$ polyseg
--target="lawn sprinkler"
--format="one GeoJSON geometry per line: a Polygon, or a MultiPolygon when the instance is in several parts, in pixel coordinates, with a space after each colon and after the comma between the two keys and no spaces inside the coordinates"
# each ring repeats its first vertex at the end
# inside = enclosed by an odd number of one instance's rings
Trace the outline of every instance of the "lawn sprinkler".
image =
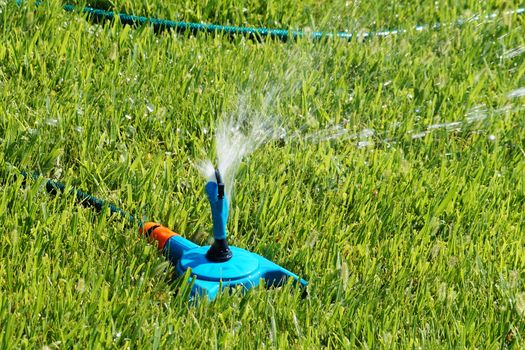
{"type": "MultiPolygon", "coordinates": [[[[188,282],[192,283],[191,298],[202,297],[206,296],[210,300],[214,300],[220,290],[232,290],[240,287],[243,291],[259,286],[262,280],[265,287],[275,287],[283,285],[291,278],[294,285],[303,287],[303,297],[306,293],[307,282],[291,272],[259,255],[240,248],[228,245],[227,238],[228,202],[225,192],[225,187],[220,172],[215,169],[215,179],[206,183],[205,190],[210,204],[212,215],[214,241],[211,246],[200,246],[186,239],[164,226],[153,222],[139,223],[139,233],[155,242],[159,250],[163,251],[170,261],[176,268],[177,276],[184,276],[189,269],[191,277],[188,282]]],[[[106,209],[132,222],[136,221],[135,217],[112,204],[77,189],[73,188],[68,192],[75,196],[80,204],[91,207],[99,211],[106,209]]],[[[66,186],[58,181],[47,179],[45,187],[48,192],[53,194],[65,192],[66,186]]],[[[39,179],[40,175],[21,172],[24,179],[30,178],[39,179]]]]}
{"type": "Polygon", "coordinates": [[[141,227],[141,233],[157,242],[158,247],[176,267],[177,275],[182,276],[188,270],[192,271],[190,281],[193,285],[190,296],[206,296],[212,301],[220,290],[229,290],[239,287],[245,291],[258,286],[263,281],[264,285],[269,287],[282,285],[291,278],[294,284],[303,287],[307,287],[307,282],[291,272],[259,255],[240,248],[228,245],[227,238],[228,202],[225,192],[225,187],[219,171],[215,169],[215,179],[206,183],[205,190],[210,204],[212,215],[214,241],[211,246],[200,246],[184,238],[165,227],[155,223],[147,222],[141,227]]]}

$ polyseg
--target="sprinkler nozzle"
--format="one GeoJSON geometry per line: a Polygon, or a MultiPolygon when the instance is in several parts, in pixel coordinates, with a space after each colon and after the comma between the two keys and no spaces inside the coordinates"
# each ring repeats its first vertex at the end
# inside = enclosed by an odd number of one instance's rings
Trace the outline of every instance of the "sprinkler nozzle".
{"type": "Polygon", "coordinates": [[[223,199],[224,197],[224,190],[225,186],[222,180],[222,177],[219,171],[219,169],[215,169],[215,175],[218,187],[218,199],[223,199]]]}

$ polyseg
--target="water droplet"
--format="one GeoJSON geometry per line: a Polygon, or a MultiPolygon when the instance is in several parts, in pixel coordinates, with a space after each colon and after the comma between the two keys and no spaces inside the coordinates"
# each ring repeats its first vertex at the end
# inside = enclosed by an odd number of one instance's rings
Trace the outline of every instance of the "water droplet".
{"type": "Polygon", "coordinates": [[[46,124],[50,126],[57,126],[58,122],[58,119],[55,119],[51,118],[46,120],[46,124]]]}
{"type": "Polygon", "coordinates": [[[516,98],[520,97],[525,96],[525,87],[522,87],[515,90],[514,90],[507,94],[507,97],[510,98],[516,98]]]}
{"type": "Polygon", "coordinates": [[[122,334],[121,332],[117,332],[113,334],[113,340],[114,342],[118,340],[121,336],[122,334]]]}
{"type": "Polygon", "coordinates": [[[502,56],[503,59],[510,59],[520,55],[525,52],[525,46],[521,46],[505,51],[502,56]]]}
{"type": "Polygon", "coordinates": [[[365,148],[372,145],[372,144],[374,144],[369,141],[360,141],[357,143],[357,147],[360,149],[365,148]]]}
{"type": "Polygon", "coordinates": [[[426,129],[430,130],[434,130],[444,128],[448,129],[453,128],[455,128],[462,125],[462,122],[458,121],[453,122],[445,123],[440,123],[431,125],[426,129]]]}
{"type": "Polygon", "coordinates": [[[483,120],[487,118],[487,108],[483,105],[478,105],[476,106],[475,106],[466,113],[466,123],[470,123],[483,120]]]}
{"type": "Polygon", "coordinates": [[[375,135],[375,131],[372,129],[363,129],[360,134],[360,137],[365,138],[371,137],[371,136],[375,135]]]}
{"type": "Polygon", "coordinates": [[[287,132],[285,128],[281,127],[279,127],[276,132],[275,134],[276,138],[281,139],[285,138],[287,136],[287,132]]]}
{"type": "Polygon", "coordinates": [[[148,113],[153,113],[154,109],[154,108],[153,104],[152,104],[148,102],[147,101],[146,108],[148,113]]]}
{"type": "Polygon", "coordinates": [[[425,131],[423,132],[417,133],[413,135],[412,134],[412,139],[419,139],[424,137],[429,133],[425,131]]]}

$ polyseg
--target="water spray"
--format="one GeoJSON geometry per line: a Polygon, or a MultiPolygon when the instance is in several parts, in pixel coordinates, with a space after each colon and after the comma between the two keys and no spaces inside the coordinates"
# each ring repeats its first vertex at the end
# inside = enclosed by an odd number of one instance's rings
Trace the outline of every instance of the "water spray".
{"type": "MultiPolygon", "coordinates": [[[[175,267],[178,276],[185,276],[187,271],[191,271],[189,281],[192,285],[190,297],[193,299],[207,296],[208,300],[214,300],[220,291],[230,291],[238,288],[245,292],[263,283],[265,287],[276,287],[284,285],[290,279],[295,286],[304,288],[309,283],[295,274],[257,254],[238,247],[229,246],[227,241],[228,201],[225,191],[225,187],[219,170],[215,170],[215,179],[210,179],[205,186],[205,190],[211,209],[214,241],[211,246],[200,246],[160,224],[152,222],[139,223],[139,233],[155,243],[158,249],[163,252],[175,267]]],[[[135,223],[136,218],[132,215],[117,207],[80,190],[72,188],[69,193],[76,196],[79,203],[92,207],[99,211],[108,208],[112,214],[117,214],[135,223]]],[[[58,181],[47,179],[45,188],[51,194],[66,192],[66,186],[58,181]]],[[[37,179],[41,176],[36,174],[32,175],[22,172],[23,179],[30,178],[37,179]]]]}

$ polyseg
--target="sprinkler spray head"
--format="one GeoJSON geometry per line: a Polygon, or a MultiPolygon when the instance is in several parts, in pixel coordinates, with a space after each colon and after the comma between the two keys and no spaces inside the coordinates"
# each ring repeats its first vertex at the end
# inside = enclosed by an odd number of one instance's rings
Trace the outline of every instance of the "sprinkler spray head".
{"type": "Polygon", "coordinates": [[[219,169],[215,169],[215,175],[218,187],[218,199],[220,199],[220,200],[224,198],[224,190],[225,186],[222,180],[222,177],[219,171],[219,169]]]}
{"type": "Polygon", "coordinates": [[[215,171],[216,182],[211,181],[206,184],[206,189],[212,212],[213,227],[214,239],[213,243],[207,252],[206,256],[210,261],[217,262],[224,262],[230,260],[232,257],[232,252],[228,246],[226,226],[228,218],[228,202],[225,195],[224,186],[221,174],[217,168],[215,171]]]}

